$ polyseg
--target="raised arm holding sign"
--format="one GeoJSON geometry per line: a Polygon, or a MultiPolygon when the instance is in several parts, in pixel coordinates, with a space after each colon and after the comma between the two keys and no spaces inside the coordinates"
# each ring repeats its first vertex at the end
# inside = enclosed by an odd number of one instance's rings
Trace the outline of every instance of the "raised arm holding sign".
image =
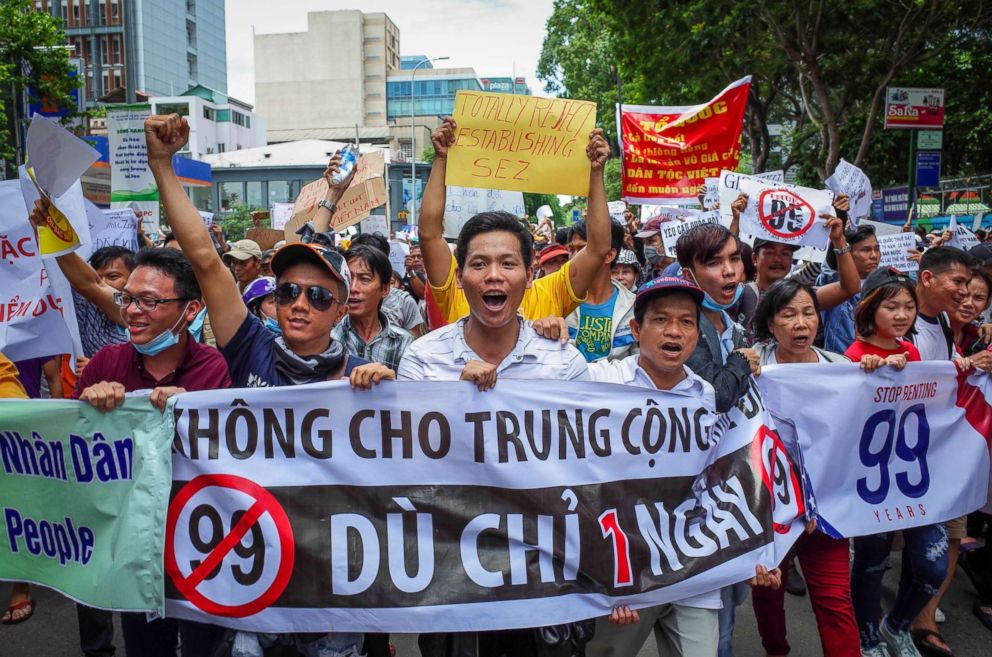
{"type": "MultiPolygon", "coordinates": [[[[443,238],[444,213],[446,202],[445,182],[449,166],[456,167],[455,161],[449,162],[449,150],[454,144],[458,126],[450,116],[432,134],[435,158],[427,185],[424,190],[420,214],[419,236],[428,280],[440,305],[450,308],[449,320],[453,321],[461,304],[442,302],[438,295],[454,298],[460,291],[454,292],[450,289],[454,274],[453,258],[447,242],[443,238]]],[[[610,222],[603,175],[603,168],[609,156],[609,146],[599,128],[589,133],[584,156],[590,164],[589,172],[588,239],[586,246],[573,257],[568,266],[566,287],[570,288],[571,293],[555,294],[555,298],[572,295],[580,300],[585,297],[600,265],[610,249],[610,222]]],[[[544,286],[553,284],[557,279],[546,278],[532,284],[544,286]]],[[[528,304],[528,296],[535,294],[530,287],[524,297],[524,306],[528,304]]]]}

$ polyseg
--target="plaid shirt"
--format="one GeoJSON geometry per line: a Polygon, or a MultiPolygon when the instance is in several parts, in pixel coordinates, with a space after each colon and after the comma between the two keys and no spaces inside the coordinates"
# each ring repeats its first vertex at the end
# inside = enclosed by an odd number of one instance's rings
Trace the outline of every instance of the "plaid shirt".
{"type": "Polygon", "coordinates": [[[413,335],[406,330],[390,323],[384,314],[380,311],[378,315],[381,328],[379,333],[367,344],[351,326],[350,317],[346,316],[332,331],[333,337],[341,342],[349,354],[365,359],[371,362],[380,363],[396,371],[403,354],[414,339],[413,335]]]}

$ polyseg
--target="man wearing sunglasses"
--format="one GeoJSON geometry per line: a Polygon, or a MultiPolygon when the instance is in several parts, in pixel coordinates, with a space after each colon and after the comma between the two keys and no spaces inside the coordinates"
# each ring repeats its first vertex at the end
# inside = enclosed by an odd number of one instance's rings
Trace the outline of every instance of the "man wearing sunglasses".
{"type": "MultiPolygon", "coordinates": [[[[385,378],[394,378],[394,373],[386,367],[347,354],[342,344],[331,336],[332,330],[347,312],[350,277],[344,258],[332,249],[314,244],[293,243],[282,247],[272,256],[271,269],[277,280],[275,296],[281,336],[266,328],[259,319],[247,311],[237,285],[216,250],[198,212],[181,186],[172,168],[171,158],[189,139],[189,125],[177,115],[148,117],[145,124],[149,166],[155,178],[174,234],[191,264],[201,285],[217,343],[229,366],[234,387],[263,387],[293,385],[349,377],[354,386],[367,388],[385,378]]],[[[340,156],[334,156],[331,166],[340,161],[340,156]]]]}

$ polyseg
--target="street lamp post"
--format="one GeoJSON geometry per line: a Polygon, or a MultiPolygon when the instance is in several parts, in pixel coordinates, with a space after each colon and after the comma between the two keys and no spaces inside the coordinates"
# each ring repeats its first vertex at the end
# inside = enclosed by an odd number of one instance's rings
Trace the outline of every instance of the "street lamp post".
{"type": "Polygon", "coordinates": [[[412,182],[411,225],[416,225],[416,165],[415,116],[415,76],[418,69],[425,64],[430,62],[441,61],[451,59],[447,56],[442,57],[426,58],[419,62],[413,69],[411,76],[411,91],[410,95],[411,109],[410,115],[411,119],[411,174],[412,182]]]}

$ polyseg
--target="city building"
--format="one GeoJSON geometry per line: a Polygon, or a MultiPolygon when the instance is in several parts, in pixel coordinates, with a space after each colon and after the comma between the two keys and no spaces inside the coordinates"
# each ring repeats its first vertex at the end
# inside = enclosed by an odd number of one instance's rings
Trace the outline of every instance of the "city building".
{"type": "Polygon", "coordinates": [[[490,78],[480,78],[481,87],[484,91],[491,92],[507,93],[519,95],[532,95],[529,87],[527,86],[525,78],[521,77],[494,77],[490,78]]]}
{"type": "MultiPolygon", "coordinates": [[[[222,213],[236,204],[245,203],[249,208],[270,210],[275,203],[293,203],[303,187],[321,177],[331,156],[346,144],[337,141],[319,140],[303,140],[208,155],[203,158],[211,167],[213,187],[191,187],[189,191],[195,205],[201,210],[222,213]]],[[[394,231],[401,229],[406,222],[405,194],[409,194],[410,165],[391,162],[389,154],[385,152],[387,203],[372,214],[386,214],[394,231]]],[[[417,171],[418,187],[423,188],[429,175],[429,167],[419,167],[417,171]]],[[[359,149],[363,153],[380,149],[362,144],[359,149]]]]}
{"type": "Polygon", "coordinates": [[[385,13],[366,13],[356,10],[308,12],[307,31],[302,33],[256,34],[254,40],[255,78],[255,104],[257,113],[268,120],[268,141],[272,143],[310,139],[350,141],[357,135],[361,142],[389,144],[386,107],[386,77],[400,68],[398,29],[385,13]]]}
{"type": "Polygon", "coordinates": [[[98,100],[109,96],[129,103],[150,96],[169,96],[199,84],[224,93],[227,88],[226,48],[224,0],[35,0],[35,8],[61,18],[74,55],[82,60],[85,80],[85,102],[88,107],[95,107],[98,100]]]}
{"type": "MultiPolygon", "coordinates": [[[[453,114],[455,95],[458,90],[482,91],[482,86],[473,68],[435,68],[428,62],[415,71],[410,68],[394,72],[388,76],[386,84],[387,98],[387,116],[391,129],[391,136],[398,151],[406,158],[411,158],[411,109],[416,130],[416,147],[418,160],[424,148],[430,144],[430,132],[440,124],[443,117],[453,114]]],[[[407,60],[423,61],[424,57],[418,56],[407,60]]]]}
{"type": "Polygon", "coordinates": [[[177,96],[156,96],[149,100],[154,114],[167,114],[176,113],[187,118],[190,128],[189,141],[181,154],[199,160],[210,154],[221,153],[266,145],[265,119],[254,113],[251,105],[205,86],[197,85],[177,96]]]}

